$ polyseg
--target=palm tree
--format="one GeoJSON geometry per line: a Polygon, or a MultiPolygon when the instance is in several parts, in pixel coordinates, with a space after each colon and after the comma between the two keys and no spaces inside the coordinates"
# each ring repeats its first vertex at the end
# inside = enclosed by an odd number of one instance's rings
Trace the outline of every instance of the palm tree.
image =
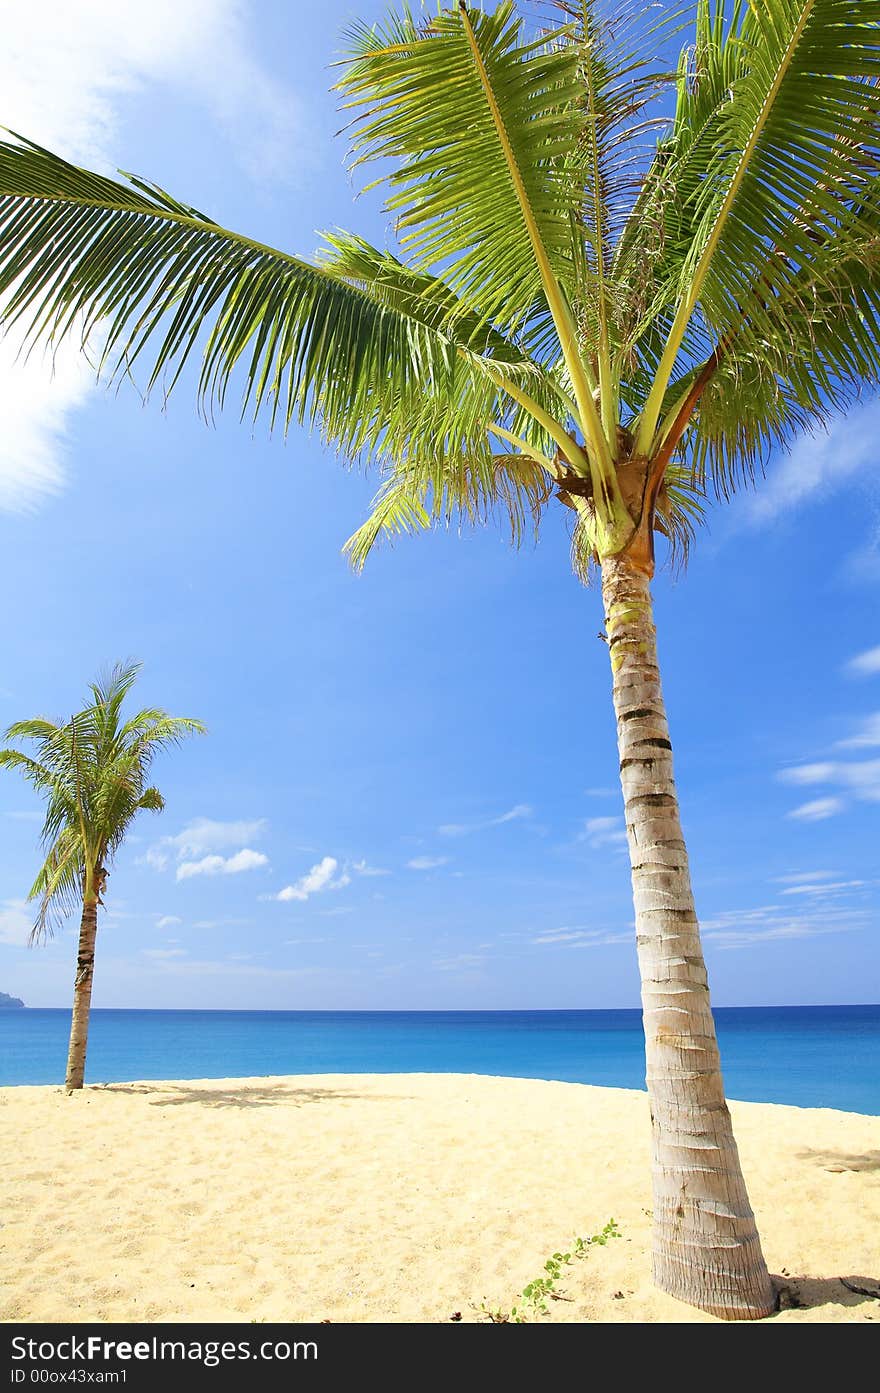
{"type": "Polygon", "coordinates": [[[724,498],[757,472],[767,452],[880,376],[878,104],[880,0],[694,0],[691,30],[671,75],[649,51],[668,52],[668,35],[651,38],[637,10],[599,0],[544,0],[532,21],[507,0],[487,12],[462,3],[418,19],[407,10],[351,31],[339,81],[356,165],[376,162],[397,238],[394,252],[335,231],[310,262],[231,231],[142,178],[118,181],[80,169],[17,136],[0,146],[0,285],[7,319],[32,341],[91,337],[110,376],[146,369],[147,386],[170,389],[196,352],[201,406],[223,404],[234,377],[241,382],[244,414],[316,426],[341,455],[376,465],[383,476],[371,516],[345,546],[357,568],[379,538],[500,512],[516,540],[556,502],[569,510],[576,571],[601,574],[636,913],[653,1137],[654,1278],[666,1291],[724,1317],[762,1317],[775,1304],[726,1107],[658,672],[650,586],[658,531],[673,556],[687,554],[708,489],[724,498]]]}
{"type": "Polygon", "coordinates": [[[205,730],[200,721],[174,717],[159,708],[147,708],[124,720],[121,707],[140,671],[139,663],[117,664],[106,677],[89,686],[93,701],[61,724],[41,717],[17,722],[7,728],[4,739],[34,742],[34,757],[13,748],[0,750],[0,768],[18,770],[46,802],[42,838],[46,855],[28,896],[39,901],[39,909],[30,942],[40,941],[79,906],[81,917],[66,1082],[68,1091],[83,1088],[99,906],[103,904],[110,866],[138,811],[162,812],[165,802],[158,789],[146,783],[154,756],[164,746],[180,743],[185,736],[205,730]]]}

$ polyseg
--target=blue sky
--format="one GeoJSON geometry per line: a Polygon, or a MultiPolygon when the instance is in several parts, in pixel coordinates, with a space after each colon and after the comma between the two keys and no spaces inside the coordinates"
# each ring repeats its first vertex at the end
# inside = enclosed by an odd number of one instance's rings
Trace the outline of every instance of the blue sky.
{"type": "MultiPolygon", "coordinates": [[[[168,811],[142,820],[111,874],[93,997],[97,1006],[308,1008],[600,1007],[637,1005],[638,983],[600,599],[570,576],[565,517],[550,515],[539,545],[512,552],[498,531],[436,533],[377,553],[360,579],[349,573],[339,547],[362,518],[373,488],[299,431],[285,443],[227,417],[206,428],[185,389],[168,408],[95,388],[81,364],[62,355],[50,382],[43,364],[16,367],[0,349],[0,532],[7,599],[0,687],[0,724],[41,711],[68,714],[102,664],[133,654],[146,664],[139,696],[206,721],[211,733],[156,766],[168,811]]],[[[878,1001],[877,840],[880,799],[880,406],[867,403],[772,465],[760,490],[714,511],[685,578],[656,581],[658,630],[683,809],[716,1004],[878,1001]]],[[[379,7],[329,0],[322,6],[157,0],[134,33],[109,0],[76,0],[68,32],[40,33],[38,11],[17,16],[0,77],[9,107],[0,120],[86,163],[135,169],[235,227],[306,254],[320,229],[341,224],[383,240],[376,199],[358,198],[345,172],[328,67],[346,19],[379,7]]],[[[0,781],[0,987],[35,1005],[67,1005],[72,983],[75,925],[43,949],[23,947],[31,911],[22,903],[37,862],[38,807],[10,775],[0,781]]]]}

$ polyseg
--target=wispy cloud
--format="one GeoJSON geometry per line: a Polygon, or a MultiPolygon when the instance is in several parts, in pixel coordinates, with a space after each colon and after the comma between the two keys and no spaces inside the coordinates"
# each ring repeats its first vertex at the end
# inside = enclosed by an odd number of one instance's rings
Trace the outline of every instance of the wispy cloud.
{"type": "Polygon", "coordinates": [[[880,403],[873,402],[850,411],[835,420],[826,433],[808,434],[801,437],[788,454],[781,455],[760,490],[749,499],[745,507],[747,520],[758,527],[810,500],[824,497],[857,474],[876,475],[880,458],[877,442],[880,431],[880,403]]]}
{"type": "Polygon", "coordinates": [[[160,930],[180,925],[182,921],[178,916],[170,915],[165,915],[158,918],[156,922],[156,927],[160,930]]]}
{"type": "Polygon", "coordinates": [[[284,902],[296,901],[305,902],[313,895],[330,890],[341,889],[350,883],[350,875],[344,870],[340,872],[338,859],[331,856],[325,856],[297,881],[285,887],[274,896],[277,901],[284,902]]]}
{"type": "Polygon", "coordinates": [[[32,513],[63,488],[67,455],[66,436],[69,414],[84,403],[94,385],[94,371],[72,342],[62,344],[54,354],[35,351],[25,359],[15,338],[0,336],[0,417],[4,421],[0,442],[0,512],[23,514],[32,513]]]}
{"type": "Polygon", "coordinates": [[[485,965],[486,959],[484,954],[463,952],[453,956],[435,960],[432,964],[433,970],[442,972],[467,971],[474,971],[485,965]]]}
{"type": "Polygon", "coordinates": [[[438,868],[449,863],[449,858],[444,856],[433,856],[425,855],[410,859],[406,864],[409,869],[417,871],[426,871],[438,868]]]}
{"type": "Polygon", "coordinates": [[[43,820],[43,814],[35,810],[11,810],[2,812],[2,816],[15,821],[30,822],[38,822],[43,820]]]}
{"type": "Polygon", "coordinates": [[[261,853],[248,848],[244,848],[233,855],[225,858],[219,854],[208,855],[196,861],[184,861],[179,864],[176,871],[176,880],[181,881],[198,876],[231,875],[261,868],[269,864],[268,857],[261,853]]]}
{"type": "Polygon", "coordinates": [[[458,837],[489,829],[533,817],[533,808],[527,804],[518,804],[507,811],[497,816],[469,823],[450,823],[441,825],[438,829],[439,834],[446,837],[458,837]]]}
{"type": "Polygon", "coordinates": [[[786,907],[770,905],[749,909],[728,911],[702,921],[702,933],[708,944],[721,949],[733,949],[790,940],[806,939],[829,934],[851,931],[865,927],[870,919],[870,911],[853,904],[830,905],[822,903],[807,908],[801,913],[791,914],[786,907]]]}
{"type": "Polygon", "coordinates": [[[530,941],[534,944],[542,944],[561,943],[579,940],[591,931],[564,927],[558,929],[543,931],[530,941]]]}
{"type": "Polygon", "coordinates": [[[153,949],[142,949],[142,955],[156,961],[168,961],[188,956],[185,949],[178,948],[157,948],[153,949]]]}
{"type": "MultiPolygon", "coordinates": [[[[236,0],[152,0],[133,16],[131,7],[114,0],[67,0],[49,5],[4,5],[0,71],[0,122],[77,163],[112,171],[123,104],[137,91],[160,89],[208,113],[220,144],[254,179],[278,181],[294,175],[310,142],[302,139],[304,119],[298,98],[272,78],[258,60],[251,41],[247,10],[236,0]]],[[[0,342],[0,511],[31,512],[64,485],[68,419],[94,389],[94,373],[72,340],[50,358],[35,353],[26,363],[17,358],[18,342],[11,338],[0,342]]]]}
{"type": "Polygon", "coordinates": [[[357,875],[368,877],[384,877],[391,874],[390,870],[383,868],[369,865],[366,860],[360,860],[352,863],[351,868],[357,875]]]}
{"type": "Polygon", "coordinates": [[[627,836],[623,819],[619,817],[604,816],[587,819],[580,840],[586,840],[591,848],[597,849],[608,847],[625,848],[627,841],[627,836]]]}
{"type": "Polygon", "coordinates": [[[812,800],[789,812],[788,817],[806,821],[820,821],[843,812],[848,805],[844,793],[858,801],[880,802],[880,759],[853,762],[833,761],[817,762],[782,770],[778,777],[784,782],[801,785],[826,784],[836,789],[837,793],[812,800]]]}
{"type": "Polygon", "coordinates": [[[27,944],[34,921],[33,912],[28,910],[27,904],[24,900],[11,899],[0,902],[0,943],[16,946],[27,944]]]}
{"type": "Polygon", "coordinates": [[[829,796],[808,801],[787,812],[787,818],[808,822],[813,822],[826,820],[843,812],[846,806],[845,802],[841,799],[833,796],[829,796]]]}
{"type": "Polygon", "coordinates": [[[164,855],[166,866],[170,855],[180,859],[190,859],[213,852],[220,852],[242,843],[258,839],[263,833],[267,825],[265,819],[221,821],[204,818],[196,818],[186,825],[180,833],[164,837],[146,854],[153,855],[157,863],[164,855]]]}
{"type": "Polygon", "coordinates": [[[859,879],[844,881],[832,881],[790,885],[781,891],[785,895],[802,895],[821,896],[828,895],[835,896],[846,890],[865,887],[866,881],[859,879]]]}
{"type": "Polygon", "coordinates": [[[861,725],[854,735],[836,742],[837,748],[844,749],[863,749],[880,747],[880,711],[863,718],[861,725]]]}
{"type": "Polygon", "coordinates": [[[561,946],[567,948],[589,948],[614,945],[625,943],[632,944],[635,940],[633,930],[617,931],[562,928],[543,932],[530,940],[533,945],[544,946],[561,946]]]}
{"type": "Polygon", "coordinates": [[[267,864],[267,857],[241,844],[259,839],[267,825],[264,819],[252,820],[220,821],[197,817],[179,833],[164,837],[148,849],[143,860],[155,870],[163,871],[176,862],[178,881],[200,874],[235,873],[267,864]],[[233,847],[241,848],[235,855],[225,857],[221,854],[233,847]]]}
{"type": "MultiPolygon", "coordinates": [[[[259,979],[269,981],[295,980],[312,975],[315,971],[315,967],[307,966],[292,968],[271,967],[243,960],[236,954],[220,960],[203,960],[176,956],[172,957],[166,956],[158,957],[154,955],[150,960],[150,967],[164,976],[193,978],[201,980],[208,978],[231,978],[237,984],[246,979],[259,979]]],[[[145,965],[140,963],[140,971],[145,971],[145,965]]]]}
{"type": "Polygon", "coordinates": [[[784,782],[801,785],[828,782],[834,777],[835,763],[828,761],[805,764],[784,769],[780,771],[778,777],[784,782]]]}
{"type": "Polygon", "coordinates": [[[845,671],[850,675],[860,677],[880,674],[880,644],[878,646],[868,649],[849,660],[845,667],[845,671]]]}
{"type": "Polygon", "coordinates": [[[839,872],[827,870],[812,870],[802,872],[792,873],[775,877],[775,882],[783,885],[802,884],[809,882],[828,880],[834,878],[839,872]]]}

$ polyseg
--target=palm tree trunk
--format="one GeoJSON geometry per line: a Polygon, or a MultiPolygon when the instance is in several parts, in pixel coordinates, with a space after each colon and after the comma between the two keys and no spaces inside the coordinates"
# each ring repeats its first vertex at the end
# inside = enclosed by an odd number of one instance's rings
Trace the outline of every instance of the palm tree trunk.
{"type": "Polygon", "coordinates": [[[652,1123],[653,1265],[655,1284],[677,1298],[727,1319],[764,1317],[774,1309],[774,1294],[746,1190],[725,1097],[714,1023],[673,774],[671,746],[660,682],[649,578],[624,554],[602,562],[603,601],[613,676],[613,692],[632,877],[646,1044],[646,1077],[652,1123]]]}
{"type": "Polygon", "coordinates": [[[65,1085],[68,1091],[83,1088],[92,989],[97,923],[97,902],[93,899],[85,899],[83,905],[77,960],[72,1019],[65,1085]]]}

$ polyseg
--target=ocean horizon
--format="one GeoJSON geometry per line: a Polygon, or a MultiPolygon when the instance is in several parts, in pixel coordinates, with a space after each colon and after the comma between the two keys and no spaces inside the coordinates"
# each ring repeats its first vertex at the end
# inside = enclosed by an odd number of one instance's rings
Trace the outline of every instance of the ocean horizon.
{"type": "MultiPolygon", "coordinates": [[[[474,1073],[644,1089],[644,1052],[639,1009],[499,1011],[265,1011],[96,1009],[92,1013],[86,1081],[93,1084],[133,1081],[333,1073],[474,1073]]],[[[734,1099],[880,1114],[880,1005],[786,1007],[729,1007],[715,1009],[727,1095],[734,1099]]],[[[0,1010],[0,1086],[63,1084],[70,1014],[66,1008],[29,1008],[0,1010]]]]}

